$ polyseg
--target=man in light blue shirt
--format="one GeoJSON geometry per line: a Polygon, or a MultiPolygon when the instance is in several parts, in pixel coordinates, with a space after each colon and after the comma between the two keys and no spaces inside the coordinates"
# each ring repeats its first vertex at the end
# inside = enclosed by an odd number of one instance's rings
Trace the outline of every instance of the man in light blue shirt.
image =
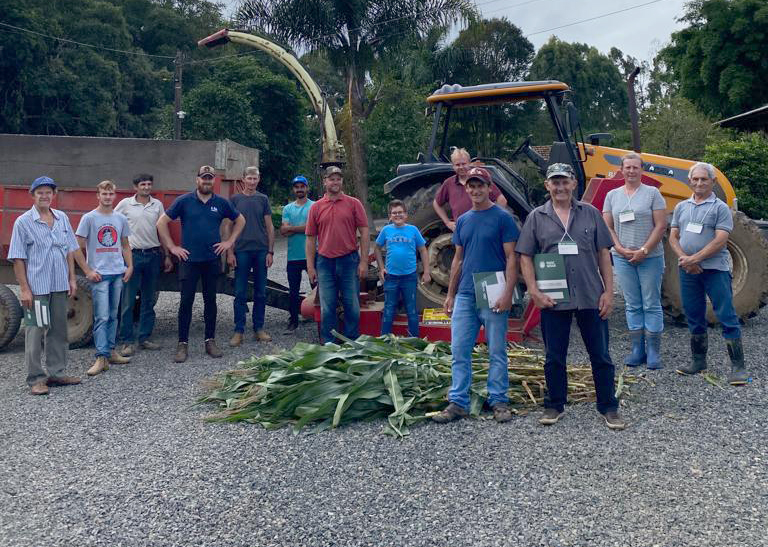
{"type": "Polygon", "coordinates": [[[706,355],[708,348],[706,296],[711,300],[714,312],[721,325],[731,363],[731,371],[728,380],[731,385],[742,385],[748,382],[748,374],[745,367],[739,319],[733,305],[732,280],[728,258],[727,243],[733,227],[733,216],[727,205],[713,193],[716,173],[712,165],[700,162],[693,165],[689,172],[689,181],[693,194],[689,199],[679,203],[673,213],[669,242],[678,259],[682,302],[691,336],[692,363],[676,369],[678,373],[688,375],[699,373],[707,369],[706,355]]]}
{"type": "Polygon", "coordinates": [[[32,395],[44,395],[49,393],[49,386],[72,385],[81,383],[79,378],[65,375],[67,344],[67,298],[75,295],[77,288],[74,265],[76,261],[89,278],[93,273],[86,263],[77,243],[70,221],[65,213],[50,207],[56,192],[56,184],[50,177],[41,176],[32,183],[30,190],[34,203],[33,207],[15,220],[7,258],[13,262],[14,273],[20,288],[22,306],[44,315],[42,303],[48,302],[48,326],[25,326],[25,362],[28,373],[27,380],[32,395]],[[41,356],[43,344],[45,348],[47,375],[42,366],[41,356]]]}
{"type": "Polygon", "coordinates": [[[289,308],[290,318],[284,334],[289,335],[295,332],[298,326],[298,317],[300,302],[300,291],[302,272],[307,270],[307,266],[305,246],[306,240],[305,229],[309,211],[314,201],[307,198],[308,188],[308,180],[303,175],[297,175],[292,182],[292,190],[296,198],[294,202],[287,204],[283,209],[280,233],[287,238],[287,273],[289,288],[290,304],[289,308]]]}

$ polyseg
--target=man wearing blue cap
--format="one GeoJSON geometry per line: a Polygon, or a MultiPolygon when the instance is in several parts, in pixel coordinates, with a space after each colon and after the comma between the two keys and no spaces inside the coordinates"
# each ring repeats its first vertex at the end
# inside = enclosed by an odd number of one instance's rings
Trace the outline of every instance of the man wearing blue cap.
{"type": "Polygon", "coordinates": [[[314,202],[307,197],[308,189],[308,179],[302,175],[297,175],[292,182],[292,190],[296,200],[283,208],[282,221],[280,232],[287,239],[287,274],[289,286],[290,304],[289,312],[290,318],[284,334],[288,335],[293,333],[298,328],[298,317],[300,302],[300,291],[302,272],[307,270],[307,266],[305,246],[306,238],[305,231],[306,223],[310,208],[314,202]]]}
{"type": "Polygon", "coordinates": [[[29,188],[34,204],[32,208],[17,218],[14,224],[7,258],[12,261],[15,275],[20,287],[22,306],[33,310],[37,326],[25,326],[25,363],[28,371],[27,380],[32,395],[48,395],[49,386],[75,385],[80,383],[80,378],[65,375],[67,344],[67,298],[74,296],[77,287],[74,266],[76,261],[90,279],[95,274],[88,266],[80,250],[68,217],[64,212],[50,208],[56,192],[56,184],[50,177],[44,176],[36,179],[29,188]],[[45,348],[47,375],[42,366],[41,357],[43,344],[45,348]]]}

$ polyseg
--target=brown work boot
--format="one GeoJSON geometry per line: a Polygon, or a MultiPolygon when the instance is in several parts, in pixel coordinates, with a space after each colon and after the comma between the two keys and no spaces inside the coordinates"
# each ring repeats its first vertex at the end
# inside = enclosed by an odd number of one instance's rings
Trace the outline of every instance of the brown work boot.
{"type": "Polygon", "coordinates": [[[208,355],[214,358],[220,358],[224,355],[218,347],[217,347],[215,339],[212,338],[205,341],[205,350],[208,355]]]}
{"type": "Polygon", "coordinates": [[[120,346],[117,351],[121,355],[125,357],[129,357],[135,354],[135,345],[131,343],[127,343],[120,346]]]}
{"type": "Polygon", "coordinates": [[[98,356],[92,366],[87,370],[86,374],[90,376],[94,376],[109,369],[107,358],[102,356],[98,356]]]}
{"type": "Polygon", "coordinates": [[[162,345],[151,341],[150,340],[146,340],[139,343],[139,347],[143,350],[148,350],[153,351],[162,349],[162,345]]]}
{"type": "Polygon", "coordinates": [[[42,380],[30,386],[30,395],[46,395],[49,393],[49,389],[46,380],[42,380]]]}
{"type": "Polygon", "coordinates": [[[113,350],[110,355],[108,359],[110,364],[126,364],[131,362],[130,357],[126,357],[117,352],[118,351],[113,350]]]}
{"type": "Polygon", "coordinates": [[[81,383],[81,379],[79,377],[65,376],[60,376],[56,377],[49,377],[47,380],[47,386],[59,386],[76,385],[81,383]]]}
{"type": "Polygon", "coordinates": [[[179,342],[177,347],[177,351],[173,360],[177,363],[182,363],[186,361],[188,357],[188,342],[179,342]]]}
{"type": "Polygon", "coordinates": [[[238,347],[242,344],[243,340],[243,333],[239,332],[234,332],[229,342],[229,346],[232,347],[238,347]]]}
{"type": "Polygon", "coordinates": [[[262,342],[268,342],[272,341],[272,337],[265,331],[262,329],[255,332],[254,333],[253,338],[255,341],[262,342]]]}

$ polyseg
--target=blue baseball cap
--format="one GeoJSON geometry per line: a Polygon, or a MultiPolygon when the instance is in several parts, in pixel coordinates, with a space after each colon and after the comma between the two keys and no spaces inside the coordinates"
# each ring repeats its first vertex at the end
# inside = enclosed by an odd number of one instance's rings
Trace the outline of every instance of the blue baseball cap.
{"type": "Polygon", "coordinates": [[[31,184],[29,192],[33,194],[36,188],[43,186],[48,186],[55,190],[57,186],[53,179],[47,176],[41,176],[34,180],[31,184]]]}
{"type": "Polygon", "coordinates": [[[308,186],[308,181],[306,177],[302,175],[297,175],[299,176],[294,177],[292,181],[292,185],[298,184],[300,183],[306,185],[304,186],[308,186]]]}

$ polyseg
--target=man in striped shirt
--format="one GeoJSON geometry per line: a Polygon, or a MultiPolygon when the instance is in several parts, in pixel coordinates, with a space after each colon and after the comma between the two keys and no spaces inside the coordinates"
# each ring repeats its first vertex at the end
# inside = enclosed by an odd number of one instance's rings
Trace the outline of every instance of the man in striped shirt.
{"type": "Polygon", "coordinates": [[[94,274],[88,266],[79,248],[66,213],[51,208],[51,203],[56,192],[56,184],[50,177],[42,176],[33,181],[30,190],[34,203],[31,209],[16,219],[13,228],[8,255],[8,259],[12,261],[15,275],[20,287],[22,305],[26,308],[38,309],[35,303],[48,304],[48,326],[25,326],[25,363],[28,371],[27,380],[32,395],[46,395],[49,391],[49,386],[72,385],[81,383],[79,378],[63,375],[66,366],[67,334],[67,297],[73,297],[76,291],[75,260],[89,278],[94,274]],[[41,354],[43,341],[45,346],[47,375],[42,367],[41,354]]]}

